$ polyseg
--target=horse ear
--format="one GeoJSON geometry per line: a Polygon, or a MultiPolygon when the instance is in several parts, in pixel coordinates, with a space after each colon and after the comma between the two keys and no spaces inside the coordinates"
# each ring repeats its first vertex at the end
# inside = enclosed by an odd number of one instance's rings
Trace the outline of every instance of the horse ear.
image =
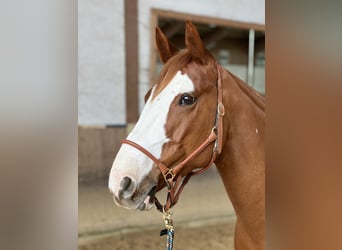
{"type": "Polygon", "coordinates": [[[161,31],[159,27],[156,27],[156,43],[161,61],[164,63],[165,63],[174,55],[178,52],[178,49],[171,43],[168,40],[164,33],[161,31]]]}
{"type": "Polygon", "coordinates": [[[186,21],[186,25],[185,42],[186,46],[193,58],[203,63],[204,63],[208,60],[206,60],[209,53],[205,47],[203,43],[195,26],[190,21],[186,21]]]}

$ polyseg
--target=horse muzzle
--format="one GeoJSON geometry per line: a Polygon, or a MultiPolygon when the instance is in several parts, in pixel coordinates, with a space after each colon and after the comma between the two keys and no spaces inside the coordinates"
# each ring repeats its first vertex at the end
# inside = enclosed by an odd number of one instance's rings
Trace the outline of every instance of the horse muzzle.
{"type": "Polygon", "coordinates": [[[154,203],[155,195],[157,189],[156,185],[143,183],[138,184],[136,180],[132,177],[128,176],[124,176],[122,179],[117,182],[110,180],[109,183],[109,188],[113,195],[113,199],[118,206],[134,210],[139,210],[143,211],[148,210],[152,208],[154,203]]]}

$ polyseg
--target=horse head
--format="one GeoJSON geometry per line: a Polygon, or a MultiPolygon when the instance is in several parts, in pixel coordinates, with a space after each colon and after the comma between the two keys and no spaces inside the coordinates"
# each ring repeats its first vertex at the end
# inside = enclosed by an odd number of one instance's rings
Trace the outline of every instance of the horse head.
{"type": "MultiPolygon", "coordinates": [[[[159,54],[164,66],[156,83],[146,95],[144,108],[136,125],[127,138],[141,147],[166,166],[171,169],[192,154],[208,137],[212,130],[216,120],[218,68],[215,60],[203,44],[196,28],[191,22],[186,22],[185,46],[185,50],[179,50],[173,46],[159,28],[156,28],[156,42],[159,54]]],[[[153,207],[154,193],[164,187],[166,183],[159,169],[156,165],[156,161],[152,161],[146,154],[127,144],[122,144],[111,168],[108,186],[114,197],[115,202],[120,206],[131,209],[147,210],[153,207]]],[[[200,168],[209,163],[212,157],[212,148],[206,147],[182,168],[178,174],[185,177],[195,169],[200,168]]]]}

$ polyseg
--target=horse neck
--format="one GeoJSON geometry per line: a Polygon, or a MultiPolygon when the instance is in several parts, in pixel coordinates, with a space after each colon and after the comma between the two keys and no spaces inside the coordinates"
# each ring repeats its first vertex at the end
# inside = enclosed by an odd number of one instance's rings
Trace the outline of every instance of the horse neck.
{"type": "Polygon", "coordinates": [[[263,217],[264,209],[264,179],[265,161],[264,148],[265,126],[265,115],[264,110],[260,106],[260,102],[263,106],[263,99],[247,87],[241,86],[242,83],[225,70],[222,75],[224,92],[223,93],[223,101],[226,108],[226,114],[224,118],[224,146],[221,154],[216,163],[219,172],[228,194],[231,200],[238,218],[251,218],[252,214],[256,213],[254,218],[259,216],[263,217]],[[255,98],[260,98],[258,103],[255,102],[255,98]]]}

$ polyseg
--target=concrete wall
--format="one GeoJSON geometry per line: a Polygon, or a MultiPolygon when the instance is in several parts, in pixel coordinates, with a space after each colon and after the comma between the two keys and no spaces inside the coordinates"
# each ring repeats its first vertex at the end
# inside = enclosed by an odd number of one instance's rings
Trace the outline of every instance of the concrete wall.
{"type": "Polygon", "coordinates": [[[125,52],[124,29],[124,4],[123,0],[103,0],[99,1],[89,0],[79,0],[78,5],[78,82],[79,86],[78,91],[78,112],[79,124],[86,125],[125,124],[126,120],[125,109],[125,52]]]}

